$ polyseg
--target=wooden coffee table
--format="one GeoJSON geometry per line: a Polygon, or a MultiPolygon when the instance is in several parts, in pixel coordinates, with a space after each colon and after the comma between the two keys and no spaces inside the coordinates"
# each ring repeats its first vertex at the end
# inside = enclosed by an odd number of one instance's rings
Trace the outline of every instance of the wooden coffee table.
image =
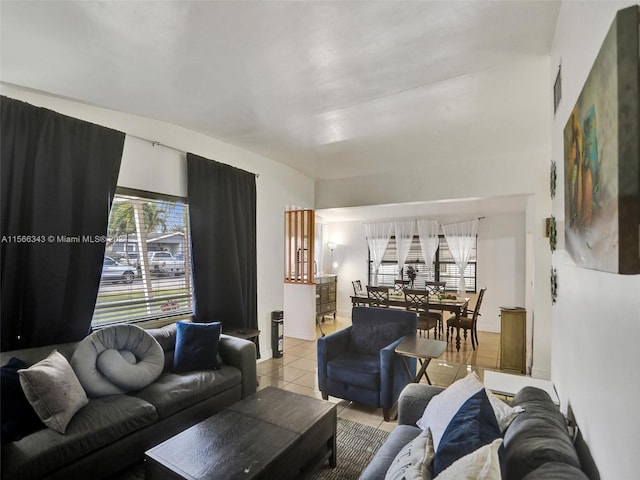
{"type": "Polygon", "coordinates": [[[145,479],[186,479],[211,480],[297,478],[300,473],[328,458],[331,467],[336,467],[336,437],[337,415],[336,404],[272,387],[267,387],[145,452],[145,479]]]}
{"type": "Polygon", "coordinates": [[[446,349],[447,343],[443,341],[427,339],[421,337],[413,336],[406,339],[395,348],[395,352],[403,356],[403,360],[406,371],[413,382],[418,383],[424,374],[428,383],[432,384],[426,370],[432,358],[438,358],[446,349]],[[405,357],[411,357],[419,359],[421,367],[415,378],[409,369],[405,357]]]}

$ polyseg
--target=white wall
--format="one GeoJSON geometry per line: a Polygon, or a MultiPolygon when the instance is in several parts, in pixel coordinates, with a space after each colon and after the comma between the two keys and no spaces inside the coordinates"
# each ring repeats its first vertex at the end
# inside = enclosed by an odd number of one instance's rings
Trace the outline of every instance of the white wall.
{"type": "MultiPolygon", "coordinates": [[[[559,281],[558,300],[552,311],[552,377],[557,386],[563,410],[571,407],[603,479],[622,479],[639,478],[640,462],[636,447],[640,426],[640,416],[637,411],[637,400],[640,396],[640,371],[638,367],[640,339],[640,275],[617,275],[574,267],[566,251],[561,249],[553,254],[553,264],[557,268],[559,281]]],[[[634,2],[563,2],[561,8],[551,55],[552,69],[549,81],[553,85],[558,65],[562,63],[562,98],[552,127],[552,154],[559,166],[558,193],[553,203],[553,212],[561,226],[564,221],[563,130],[617,10],[634,4],[634,2]]]]}
{"type": "Polygon", "coordinates": [[[478,322],[478,330],[493,332],[500,332],[500,306],[518,306],[525,307],[525,292],[526,288],[525,267],[525,214],[503,214],[494,216],[487,216],[479,222],[477,253],[477,289],[487,287],[481,310],[481,316],[478,322]]]}
{"type": "MultiPolygon", "coordinates": [[[[549,170],[551,155],[551,143],[548,133],[551,129],[552,107],[552,89],[549,83],[550,70],[548,57],[533,58],[526,66],[516,65],[504,75],[512,80],[504,89],[518,85],[516,95],[528,95],[537,107],[535,112],[522,111],[514,112],[513,122],[522,122],[521,114],[533,121],[527,123],[536,140],[520,147],[519,151],[505,151],[503,133],[497,130],[494,136],[482,143],[493,145],[490,150],[478,148],[474,157],[462,155],[454,148],[457,143],[472,140],[459,131],[451,131],[438,140],[452,148],[444,149],[450,154],[442,158],[425,158],[424,166],[407,171],[401,167],[401,159],[390,158],[390,162],[398,161],[399,167],[391,173],[321,181],[316,182],[316,209],[472,198],[497,197],[511,195],[532,195],[525,217],[526,233],[530,239],[524,243],[525,254],[519,267],[525,269],[530,262],[534,271],[525,271],[524,298],[520,291],[512,301],[523,305],[527,310],[528,327],[531,332],[529,339],[533,344],[531,375],[542,378],[551,378],[551,307],[549,275],[551,256],[548,240],[545,236],[545,219],[551,214],[551,201],[549,193],[549,170]]],[[[496,98],[478,98],[475,114],[492,105],[496,98]]],[[[503,303],[509,299],[495,298],[488,302],[503,303]]]]}
{"type": "MultiPolygon", "coordinates": [[[[67,115],[119,130],[131,135],[159,142],[182,151],[186,151],[258,174],[257,185],[257,227],[258,321],[260,331],[260,348],[263,359],[271,356],[271,311],[283,310],[284,212],[287,205],[296,205],[313,209],[314,195],[314,185],[311,179],[288,167],[267,158],[206,136],[171,124],[95,107],[6,85],[0,85],[0,93],[35,105],[51,109],[67,115]]],[[[183,156],[161,146],[152,147],[137,139],[128,139],[126,145],[118,185],[175,195],[186,195],[186,162],[183,156]]]]}
{"type": "MultiPolygon", "coordinates": [[[[363,288],[367,285],[368,265],[368,248],[364,233],[364,228],[362,222],[331,222],[325,224],[325,232],[328,242],[334,242],[338,245],[333,254],[334,263],[337,263],[337,268],[333,269],[332,273],[337,274],[337,282],[336,305],[338,316],[351,317],[351,301],[350,297],[353,293],[352,281],[357,280],[361,281],[363,288]]],[[[325,243],[324,245],[325,271],[329,273],[330,255],[325,243]]]]}

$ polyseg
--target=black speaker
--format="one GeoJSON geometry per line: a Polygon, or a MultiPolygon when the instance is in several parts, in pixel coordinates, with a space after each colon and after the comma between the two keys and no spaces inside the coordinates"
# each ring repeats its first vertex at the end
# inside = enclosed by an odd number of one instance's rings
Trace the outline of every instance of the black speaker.
{"type": "Polygon", "coordinates": [[[284,331],[283,316],[283,311],[273,311],[271,315],[272,324],[271,333],[272,346],[273,358],[279,358],[283,356],[284,331]]]}

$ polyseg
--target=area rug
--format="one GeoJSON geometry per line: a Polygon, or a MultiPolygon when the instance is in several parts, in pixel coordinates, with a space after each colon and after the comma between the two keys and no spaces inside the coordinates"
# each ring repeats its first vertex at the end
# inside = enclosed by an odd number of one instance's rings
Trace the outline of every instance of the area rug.
{"type": "MultiPolygon", "coordinates": [[[[327,463],[321,466],[314,472],[307,475],[303,480],[357,480],[362,472],[370,462],[375,454],[382,445],[388,436],[388,432],[349,420],[338,418],[337,423],[337,464],[336,468],[330,468],[327,463]]],[[[113,480],[144,480],[144,464],[139,464],[120,474],[113,477],[113,480]]]]}
{"type": "Polygon", "coordinates": [[[331,468],[326,464],[321,466],[313,473],[307,476],[304,480],[357,480],[362,472],[373,458],[375,454],[388,437],[389,433],[370,426],[344,419],[338,418],[337,427],[337,464],[336,468],[331,468]]]}

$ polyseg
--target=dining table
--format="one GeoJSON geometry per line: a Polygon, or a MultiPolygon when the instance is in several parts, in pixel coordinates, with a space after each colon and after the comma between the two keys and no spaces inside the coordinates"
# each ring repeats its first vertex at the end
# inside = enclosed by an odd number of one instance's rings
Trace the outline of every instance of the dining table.
{"type": "MultiPolygon", "coordinates": [[[[456,298],[435,295],[429,296],[428,309],[433,310],[448,311],[453,313],[458,319],[466,312],[470,298],[455,296],[456,298]]],[[[401,308],[406,309],[406,301],[403,293],[401,294],[390,293],[388,301],[389,308],[401,308]]],[[[367,295],[351,295],[352,306],[370,306],[371,300],[367,295]]],[[[459,353],[461,342],[460,329],[457,329],[456,340],[456,349],[459,353]]]]}

